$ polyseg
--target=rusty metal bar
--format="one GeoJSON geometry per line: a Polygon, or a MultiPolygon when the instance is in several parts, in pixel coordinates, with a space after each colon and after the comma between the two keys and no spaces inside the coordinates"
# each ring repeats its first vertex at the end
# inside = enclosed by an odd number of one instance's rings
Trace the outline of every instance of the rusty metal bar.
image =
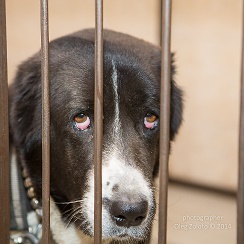
{"type": "Polygon", "coordinates": [[[240,113],[239,144],[239,167],[238,182],[238,186],[237,207],[237,244],[243,244],[244,242],[244,2],[243,0],[242,25],[242,50],[241,71],[241,91],[240,98],[241,96],[240,107],[240,113]]]}
{"type": "Polygon", "coordinates": [[[42,234],[42,244],[49,244],[50,240],[50,98],[49,75],[49,37],[48,14],[48,0],[41,0],[40,4],[41,4],[41,57],[41,65],[42,73],[41,71],[42,81],[42,206],[43,210],[42,227],[43,225],[42,234]]]}
{"type": "Polygon", "coordinates": [[[160,105],[160,151],[159,164],[160,162],[159,171],[159,216],[158,239],[158,244],[166,244],[167,238],[167,211],[168,189],[168,161],[169,157],[170,131],[170,92],[171,68],[170,70],[171,60],[170,44],[171,36],[171,7],[172,5],[171,0],[164,0],[162,6],[162,48],[161,71],[161,82],[160,105]]]}
{"type": "Polygon", "coordinates": [[[94,199],[94,244],[102,244],[102,156],[103,134],[103,0],[96,0],[96,5],[95,38],[95,84],[94,103],[95,101],[94,110],[94,120],[95,125],[94,138],[94,183],[95,190],[94,199]]]}
{"type": "Polygon", "coordinates": [[[6,13],[5,0],[0,0],[0,244],[9,244],[10,228],[10,187],[9,189],[10,181],[9,176],[10,172],[9,165],[9,143],[8,108],[8,90],[7,67],[7,51],[6,28],[6,13]]]}

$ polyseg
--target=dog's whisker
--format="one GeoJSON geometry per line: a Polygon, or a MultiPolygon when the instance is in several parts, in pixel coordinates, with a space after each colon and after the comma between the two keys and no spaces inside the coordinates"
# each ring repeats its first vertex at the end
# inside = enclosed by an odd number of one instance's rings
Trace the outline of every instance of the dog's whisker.
{"type": "MultiPolygon", "coordinates": [[[[71,208],[72,209],[65,210],[66,206],[67,207],[69,203],[73,203],[74,202],[69,202],[68,204],[67,203],[63,210],[61,210],[62,215],[63,214],[67,214],[69,212],[75,210],[71,208]]],[[[61,203],[56,203],[59,204],[66,204],[63,202],[61,203]]]]}
{"type": "Polygon", "coordinates": [[[73,219],[76,218],[76,219],[73,223],[77,220],[81,218],[77,217],[76,217],[79,212],[80,211],[75,211],[70,217],[68,223],[67,222],[66,227],[67,229],[73,219]]]}
{"type": "Polygon", "coordinates": [[[75,216],[74,215],[75,220],[73,222],[74,225],[76,221],[79,220],[80,220],[80,218],[75,216]]]}
{"type": "Polygon", "coordinates": [[[75,209],[72,209],[72,212],[67,216],[68,217],[64,219],[68,221],[68,222],[66,226],[66,228],[67,228],[74,217],[79,213],[80,213],[81,207],[79,207],[75,209]]]}
{"type": "Polygon", "coordinates": [[[69,209],[64,211],[63,209],[61,212],[62,214],[66,214],[71,211],[73,211],[73,209],[69,209]]]}
{"type": "Polygon", "coordinates": [[[82,207],[80,205],[80,207],[73,209],[72,210],[69,214],[67,218],[67,219],[74,214],[80,211],[82,207]]]}
{"type": "Polygon", "coordinates": [[[76,203],[81,203],[85,200],[81,199],[80,200],[76,200],[67,202],[54,202],[59,205],[60,204],[68,204],[66,205],[76,203]]]}
{"type": "Polygon", "coordinates": [[[68,227],[71,223],[71,221],[72,221],[72,223],[73,224],[78,220],[80,220],[80,218],[76,216],[78,214],[75,214],[71,216],[71,218],[67,224],[66,223],[66,228],[68,228],[68,227]],[[74,218],[74,220],[73,222],[72,220],[73,220],[74,218]]]}

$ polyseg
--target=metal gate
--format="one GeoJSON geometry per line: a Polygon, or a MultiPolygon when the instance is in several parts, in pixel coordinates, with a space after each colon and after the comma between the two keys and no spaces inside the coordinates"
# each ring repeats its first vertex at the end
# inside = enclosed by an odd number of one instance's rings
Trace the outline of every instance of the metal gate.
{"type": "MultiPolygon", "coordinates": [[[[171,0],[162,0],[162,18],[161,27],[162,59],[161,73],[160,130],[160,165],[159,214],[158,244],[166,244],[167,240],[167,206],[168,184],[169,131],[170,113],[170,65],[171,61],[170,50],[171,22],[171,0]]],[[[9,172],[9,150],[8,112],[8,93],[7,70],[7,51],[6,28],[5,0],[0,0],[0,105],[0,207],[0,244],[9,244],[10,213],[9,172]]],[[[50,239],[50,134],[49,80],[49,55],[48,0],[41,0],[41,41],[42,45],[41,49],[42,59],[42,94],[43,100],[42,123],[43,169],[42,196],[43,217],[42,221],[43,225],[42,244],[48,244],[50,239]]],[[[102,141],[103,133],[102,129],[103,93],[103,0],[96,0],[96,8],[95,67],[95,110],[94,114],[95,120],[95,147],[94,151],[95,189],[95,213],[94,220],[96,224],[94,231],[95,235],[94,242],[100,244],[102,236],[101,228],[102,220],[101,216],[102,204],[102,196],[101,192],[102,180],[102,141]]],[[[244,244],[244,48],[242,47],[241,93],[239,143],[239,177],[237,205],[237,244],[244,244]]],[[[242,43],[244,47],[244,37],[242,43]]],[[[243,25],[243,34],[244,32],[244,23],[243,25]]]]}

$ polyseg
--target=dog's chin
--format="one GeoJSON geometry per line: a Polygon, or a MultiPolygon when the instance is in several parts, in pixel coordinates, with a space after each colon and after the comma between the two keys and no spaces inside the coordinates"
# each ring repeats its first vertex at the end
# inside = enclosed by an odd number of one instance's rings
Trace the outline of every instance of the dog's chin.
{"type": "Polygon", "coordinates": [[[137,228],[129,227],[131,228],[113,229],[115,230],[111,229],[111,231],[110,236],[107,238],[104,237],[104,239],[111,239],[114,241],[119,241],[122,243],[128,243],[128,241],[130,241],[134,243],[137,243],[146,240],[149,235],[149,232],[144,228],[137,228]]]}
{"type": "Polygon", "coordinates": [[[137,239],[133,238],[132,237],[125,234],[124,236],[123,234],[121,235],[116,237],[110,238],[104,238],[102,239],[102,243],[107,244],[112,244],[110,243],[117,244],[126,244],[130,243],[137,244],[142,243],[146,240],[145,238],[141,239],[137,239]]]}
{"type": "MultiPolygon", "coordinates": [[[[150,230],[151,229],[149,226],[139,227],[128,227],[130,228],[124,227],[117,227],[116,225],[115,225],[108,226],[103,226],[102,229],[102,235],[103,243],[120,243],[122,244],[127,243],[131,243],[135,244],[140,243],[148,239],[149,238],[150,230]]],[[[80,221],[83,223],[79,223],[79,221],[75,221],[74,224],[77,230],[81,230],[85,235],[91,237],[89,238],[94,238],[94,234],[93,229],[87,222],[80,221]]]]}
{"type": "MultiPolygon", "coordinates": [[[[129,243],[137,243],[143,241],[145,241],[148,237],[150,233],[151,227],[147,225],[142,226],[130,227],[119,227],[112,223],[109,225],[103,225],[102,228],[102,234],[103,242],[104,240],[106,244],[108,242],[115,241],[129,243]]],[[[92,238],[94,237],[94,233],[92,225],[91,225],[85,221],[81,221],[77,220],[72,224],[74,224],[76,229],[83,232],[86,235],[92,238]]]]}
{"type": "Polygon", "coordinates": [[[145,238],[147,237],[141,238],[136,238],[126,234],[121,234],[117,236],[116,237],[104,239],[104,242],[112,243],[116,243],[125,244],[131,243],[135,244],[144,242],[144,241],[149,238],[145,238]]]}

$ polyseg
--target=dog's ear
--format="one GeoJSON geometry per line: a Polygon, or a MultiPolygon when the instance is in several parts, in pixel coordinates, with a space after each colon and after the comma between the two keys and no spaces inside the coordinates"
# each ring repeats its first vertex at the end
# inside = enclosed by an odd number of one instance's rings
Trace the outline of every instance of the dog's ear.
{"type": "Polygon", "coordinates": [[[175,69],[174,58],[174,54],[172,54],[171,59],[172,60],[171,65],[171,94],[170,113],[170,140],[173,140],[178,131],[179,128],[182,122],[182,118],[183,118],[182,114],[183,110],[183,93],[181,89],[179,88],[174,79],[175,77],[175,69]]]}
{"type": "Polygon", "coordinates": [[[16,76],[13,83],[10,88],[10,129],[14,145],[22,151],[28,151],[33,143],[33,141],[41,141],[41,89],[40,76],[41,78],[40,69],[40,62],[37,56],[35,56],[28,60],[19,66],[16,76]]]}

